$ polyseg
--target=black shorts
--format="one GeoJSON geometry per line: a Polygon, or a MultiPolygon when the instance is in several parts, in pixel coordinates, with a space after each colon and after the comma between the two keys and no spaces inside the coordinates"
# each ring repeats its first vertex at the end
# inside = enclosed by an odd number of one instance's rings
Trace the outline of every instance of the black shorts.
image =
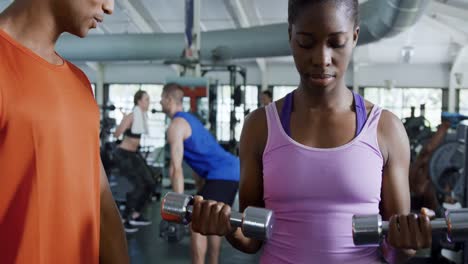
{"type": "Polygon", "coordinates": [[[202,196],[206,200],[213,200],[218,202],[222,202],[232,207],[238,188],[238,181],[220,180],[206,180],[204,185],[201,191],[196,194],[202,196]]]}

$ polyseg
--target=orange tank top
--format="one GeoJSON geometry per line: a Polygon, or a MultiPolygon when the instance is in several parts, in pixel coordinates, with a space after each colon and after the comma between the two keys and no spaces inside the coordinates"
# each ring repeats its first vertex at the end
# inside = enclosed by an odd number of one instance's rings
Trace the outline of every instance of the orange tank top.
{"type": "Polygon", "coordinates": [[[99,110],[94,100],[88,79],[77,67],[67,62],[60,66],[52,65],[8,36],[4,31],[0,30],[0,263],[5,264],[15,263],[34,264],[76,264],[80,263],[95,264],[99,263],[100,183],[99,126],[99,110]]]}

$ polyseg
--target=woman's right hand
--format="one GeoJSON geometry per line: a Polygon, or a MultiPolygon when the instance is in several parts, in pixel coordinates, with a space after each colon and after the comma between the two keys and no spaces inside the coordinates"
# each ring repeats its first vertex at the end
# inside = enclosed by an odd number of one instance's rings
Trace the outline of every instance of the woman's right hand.
{"type": "Polygon", "coordinates": [[[199,233],[203,235],[210,235],[225,236],[232,233],[236,231],[236,227],[231,226],[230,221],[231,207],[223,203],[210,200],[205,200],[200,196],[195,196],[194,200],[191,224],[193,231],[199,233]]]}

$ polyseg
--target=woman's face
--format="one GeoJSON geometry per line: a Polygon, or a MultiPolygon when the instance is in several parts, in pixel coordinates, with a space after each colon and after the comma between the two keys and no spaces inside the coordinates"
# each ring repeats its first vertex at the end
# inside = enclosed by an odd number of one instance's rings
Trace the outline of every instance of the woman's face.
{"type": "Polygon", "coordinates": [[[301,77],[301,83],[305,88],[314,89],[323,89],[329,87],[335,87],[340,83],[344,84],[344,77],[349,63],[352,57],[352,53],[358,38],[359,28],[354,26],[354,19],[350,16],[346,6],[327,1],[328,2],[307,5],[304,9],[300,11],[294,23],[290,27],[290,44],[296,67],[301,77]]]}
{"type": "Polygon", "coordinates": [[[138,106],[144,111],[145,111],[145,112],[149,110],[150,100],[150,99],[149,95],[145,93],[142,97],[138,102],[138,106]]]}

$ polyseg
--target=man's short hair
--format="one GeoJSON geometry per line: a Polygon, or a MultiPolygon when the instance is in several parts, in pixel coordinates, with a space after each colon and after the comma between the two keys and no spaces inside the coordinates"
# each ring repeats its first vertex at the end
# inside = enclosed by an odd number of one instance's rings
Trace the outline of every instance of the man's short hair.
{"type": "Polygon", "coordinates": [[[261,93],[267,96],[271,99],[272,99],[272,92],[268,90],[266,90],[261,93]]]}
{"type": "Polygon", "coordinates": [[[184,93],[183,89],[179,84],[175,83],[167,83],[163,88],[163,92],[172,98],[178,103],[182,104],[184,95],[184,93]]]}

